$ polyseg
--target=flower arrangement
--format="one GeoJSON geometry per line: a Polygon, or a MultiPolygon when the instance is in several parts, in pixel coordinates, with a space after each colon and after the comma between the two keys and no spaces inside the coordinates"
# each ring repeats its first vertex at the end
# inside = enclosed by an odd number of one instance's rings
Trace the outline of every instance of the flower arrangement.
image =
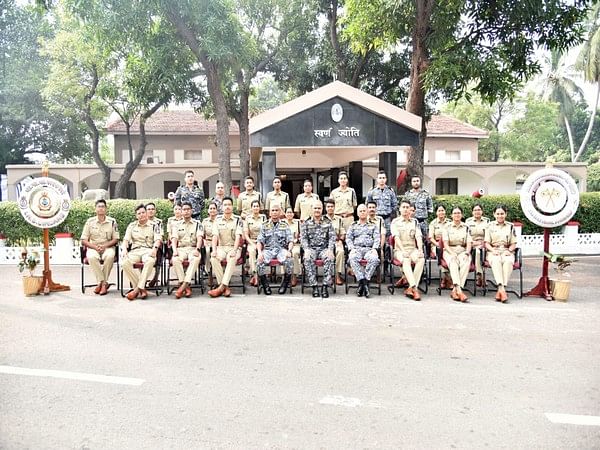
{"type": "Polygon", "coordinates": [[[563,255],[548,253],[544,252],[544,256],[549,260],[549,262],[555,265],[555,269],[561,274],[568,276],[570,275],[565,271],[572,263],[576,261],[575,259],[563,255]]]}
{"type": "Polygon", "coordinates": [[[21,257],[18,266],[19,272],[23,272],[26,268],[29,270],[30,276],[34,277],[34,272],[36,268],[40,261],[39,253],[36,251],[28,252],[26,248],[22,248],[21,257]]]}

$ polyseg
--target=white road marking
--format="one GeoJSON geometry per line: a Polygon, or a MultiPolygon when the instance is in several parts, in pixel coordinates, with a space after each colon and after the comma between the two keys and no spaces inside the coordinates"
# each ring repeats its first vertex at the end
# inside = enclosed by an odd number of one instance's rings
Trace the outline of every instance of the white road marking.
{"type": "Polygon", "coordinates": [[[145,379],[110,376],[73,372],[53,370],[39,369],[33,369],[0,365],[0,373],[8,374],[58,378],[105,383],[139,386],[145,382],[145,379]]]}
{"type": "Polygon", "coordinates": [[[551,422],[559,424],[585,425],[590,426],[600,426],[600,416],[582,415],[578,415],[555,413],[545,413],[545,415],[551,422]]]}
{"type": "Polygon", "coordinates": [[[319,400],[319,404],[327,405],[342,406],[354,408],[363,404],[358,398],[340,396],[338,395],[328,395],[319,400]]]}

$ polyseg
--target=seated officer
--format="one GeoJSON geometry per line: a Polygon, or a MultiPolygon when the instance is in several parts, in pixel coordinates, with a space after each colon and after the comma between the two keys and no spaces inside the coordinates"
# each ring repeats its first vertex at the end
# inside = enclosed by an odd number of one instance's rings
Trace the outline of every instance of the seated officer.
{"type": "Polygon", "coordinates": [[[136,299],[138,296],[144,300],[147,296],[147,291],[145,290],[146,282],[154,268],[158,250],[161,245],[161,232],[157,224],[149,222],[145,206],[140,204],[135,210],[137,221],[132,222],[127,228],[123,242],[121,254],[124,260],[123,265],[123,270],[132,285],[133,290],[127,294],[127,298],[131,301],[136,299]],[[143,262],[143,268],[141,273],[133,267],[135,263],[143,262]],[[131,251],[127,250],[131,243],[131,251]]]}
{"type": "Polygon", "coordinates": [[[304,251],[304,264],[309,283],[313,290],[313,297],[320,297],[329,298],[328,288],[332,283],[333,272],[334,268],[334,251],[336,239],[336,235],[331,222],[323,218],[322,214],[323,208],[322,203],[319,201],[313,204],[312,216],[302,224],[301,239],[301,244],[304,251]],[[315,259],[323,259],[323,281],[322,290],[320,293],[317,282],[315,259]]]}
{"type": "Polygon", "coordinates": [[[179,282],[179,286],[175,293],[176,298],[180,298],[184,295],[189,298],[192,293],[190,285],[198,269],[201,259],[202,240],[203,232],[201,222],[192,218],[192,204],[186,201],[182,205],[182,212],[183,218],[173,228],[172,245],[173,253],[172,262],[179,282]],[[184,272],[183,261],[189,260],[189,264],[186,272],[184,272]]]}
{"type": "Polygon", "coordinates": [[[344,246],[343,242],[345,238],[346,230],[343,223],[343,218],[333,215],[336,207],[335,203],[331,198],[325,202],[327,214],[324,217],[324,219],[330,220],[336,233],[336,245],[335,262],[336,274],[335,281],[337,285],[343,285],[343,280],[341,275],[344,271],[344,246]]]}
{"type": "Polygon", "coordinates": [[[240,251],[241,239],[243,231],[241,218],[233,214],[233,201],[231,197],[226,197],[222,200],[224,214],[216,218],[214,223],[212,232],[213,236],[211,262],[212,271],[216,278],[219,285],[218,287],[209,291],[208,294],[213,298],[222,295],[228,297],[232,294],[228,286],[234,271],[236,263],[240,256],[240,251]],[[225,260],[228,261],[224,272],[220,263],[225,260]]]}
{"type": "Polygon", "coordinates": [[[379,256],[380,240],[381,238],[379,228],[376,224],[368,220],[367,213],[367,205],[361,204],[357,209],[359,220],[353,223],[347,233],[346,237],[346,241],[349,251],[348,259],[359,285],[357,294],[360,298],[363,294],[366,298],[370,298],[369,282],[380,262],[379,256]],[[364,258],[367,262],[366,267],[361,266],[360,260],[364,258]]]}
{"type": "Polygon", "coordinates": [[[392,221],[391,226],[391,233],[394,238],[394,242],[393,257],[401,262],[404,276],[409,286],[403,293],[417,301],[421,299],[418,289],[418,285],[421,278],[425,262],[423,250],[423,241],[421,232],[421,228],[417,220],[411,217],[411,205],[408,200],[404,199],[400,201],[400,216],[392,221]],[[411,265],[415,263],[414,269],[411,265]]]}
{"type": "Polygon", "coordinates": [[[277,259],[283,266],[285,272],[282,283],[279,288],[278,293],[281,295],[285,294],[290,284],[293,267],[292,250],[294,244],[292,232],[286,221],[280,220],[282,212],[280,207],[277,203],[270,206],[270,221],[263,223],[257,239],[258,257],[257,271],[259,276],[259,280],[263,288],[266,295],[271,295],[271,289],[267,277],[267,273],[271,259],[277,259]]]}
{"type": "Polygon", "coordinates": [[[115,247],[118,243],[119,237],[118,227],[115,219],[110,217],[106,216],[106,201],[103,199],[98,199],[95,204],[96,216],[89,219],[85,223],[81,238],[82,243],[87,249],[86,255],[90,266],[98,284],[94,291],[95,294],[106,295],[109,286],[108,281],[113,265],[115,254],[115,247]]]}

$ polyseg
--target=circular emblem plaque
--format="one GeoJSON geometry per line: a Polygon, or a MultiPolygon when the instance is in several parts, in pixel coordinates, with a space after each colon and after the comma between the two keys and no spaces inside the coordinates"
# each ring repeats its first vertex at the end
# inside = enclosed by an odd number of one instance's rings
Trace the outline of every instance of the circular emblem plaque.
{"type": "Polygon", "coordinates": [[[343,107],[338,103],[336,103],[332,105],[331,112],[331,117],[333,121],[337,123],[341,121],[343,117],[343,107]]]}
{"type": "Polygon", "coordinates": [[[535,224],[547,228],[558,227],[569,221],[575,213],[579,204],[579,192],[576,184],[572,177],[562,170],[551,168],[547,168],[532,173],[526,180],[522,187],[520,198],[521,206],[527,218],[535,224]]]}
{"type": "Polygon", "coordinates": [[[27,222],[39,228],[52,228],[63,222],[69,213],[71,202],[67,189],[56,180],[48,177],[42,177],[34,179],[24,187],[18,200],[18,205],[21,213],[27,222]]]}

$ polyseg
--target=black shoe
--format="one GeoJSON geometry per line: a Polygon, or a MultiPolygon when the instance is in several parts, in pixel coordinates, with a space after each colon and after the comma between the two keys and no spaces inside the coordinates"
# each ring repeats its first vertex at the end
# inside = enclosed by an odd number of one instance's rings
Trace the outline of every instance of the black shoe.
{"type": "Polygon", "coordinates": [[[363,293],[366,298],[370,298],[370,294],[368,282],[367,280],[363,280],[365,281],[363,287],[363,293]]]}
{"type": "Polygon", "coordinates": [[[259,281],[262,287],[265,294],[266,295],[271,295],[272,293],[272,291],[268,281],[266,275],[262,275],[259,277],[259,281]]]}
{"type": "Polygon", "coordinates": [[[278,290],[278,294],[280,295],[284,295],[287,291],[289,287],[291,279],[291,274],[285,274],[282,282],[278,290]]]}
{"type": "Polygon", "coordinates": [[[316,286],[312,286],[312,297],[315,298],[320,297],[321,295],[321,293],[319,291],[319,287],[315,285],[316,286]]]}
{"type": "Polygon", "coordinates": [[[359,285],[358,289],[357,294],[358,297],[362,297],[364,294],[364,280],[362,279],[360,280],[359,281],[359,285]]]}
{"type": "Polygon", "coordinates": [[[323,298],[329,298],[328,286],[324,284],[322,287],[321,296],[323,298]]]}

